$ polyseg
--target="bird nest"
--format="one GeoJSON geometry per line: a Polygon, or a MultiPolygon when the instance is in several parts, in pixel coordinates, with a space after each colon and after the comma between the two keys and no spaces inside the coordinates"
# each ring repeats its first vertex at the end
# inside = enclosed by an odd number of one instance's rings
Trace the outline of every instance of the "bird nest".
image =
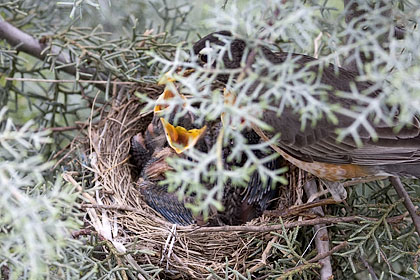
{"type": "MultiPolygon", "coordinates": [[[[174,225],[168,222],[144,202],[134,179],[133,167],[130,163],[130,139],[136,134],[145,130],[152,118],[152,114],[142,111],[145,104],[133,94],[132,93],[114,98],[113,104],[104,109],[101,119],[96,124],[92,123],[89,127],[88,136],[84,142],[84,149],[89,162],[89,171],[93,177],[83,190],[84,196],[87,200],[82,207],[87,213],[91,224],[103,238],[111,241],[119,253],[126,256],[125,261],[139,270],[149,267],[159,267],[158,278],[204,278],[211,275],[223,276],[233,271],[243,274],[249,273],[263,275],[268,273],[275,259],[273,255],[273,242],[282,243],[278,235],[295,216],[291,215],[280,220],[278,213],[290,206],[301,204],[303,174],[297,169],[290,167],[286,175],[289,185],[280,187],[276,209],[243,225],[214,227],[184,226],[174,225]]],[[[156,85],[145,85],[135,90],[154,98],[164,90],[156,85]]],[[[64,177],[80,187],[82,184],[71,178],[71,172],[64,177]]],[[[275,254],[281,254],[281,250],[277,250],[275,254]]]]}

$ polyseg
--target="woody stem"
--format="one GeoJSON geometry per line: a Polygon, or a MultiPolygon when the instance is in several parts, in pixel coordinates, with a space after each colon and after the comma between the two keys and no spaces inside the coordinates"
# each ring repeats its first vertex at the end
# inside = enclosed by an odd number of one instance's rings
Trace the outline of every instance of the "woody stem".
{"type": "Polygon", "coordinates": [[[400,198],[404,199],[403,202],[409,213],[412,219],[417,232],[420,237],[420,216],[417,214],[416,209],[413,203],[404,187],[401,182],[400,178],[398,177],[390,177],[390,181],[397,193],[400,198]]]}

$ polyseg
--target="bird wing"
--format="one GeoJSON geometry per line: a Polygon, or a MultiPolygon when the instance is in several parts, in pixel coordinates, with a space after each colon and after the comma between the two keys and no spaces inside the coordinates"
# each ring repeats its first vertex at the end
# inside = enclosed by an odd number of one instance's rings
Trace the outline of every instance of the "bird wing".
{"type": "Polygon", "coordinates": [[[416,124],[410,127],[403,128],[399,133],[395,133],[394,128],[383,125],[372,125],[376,130],[378,138],[374,140],[362,127],[359,130],[360,139],[363,145],[359,147],[351,137],[346,137],[340,142],[337,141],[337,129],[346,128],[351,120],[348,116],[338,115],[339,124],[333,124],[326,119],[328,118],[323,118],[317,122],[316,126],[308,126],[302,131],[298,113],[294,113],[292,109],[286,108],[279,117],[274,111],[265,111],[263,117],[264,121],[272,127],[274,132],[280,134],[278,144],[283,150],[292,156],[300,160],[308,162],[319,162],[339,164],[379,165],[416,162],[420,163],[420,131],[417,118],[415,120],[416,124]]]}
{"type": "MultiPolygon", "coordinates": [[[[354,164],[372,166],[381,165],[392,174],[405,174],[420,176],[420,128],[418,119],[414,117],[412,125],[401,130],[396,133],[395,128],[383,123],[370,123],[377,133],[377,138],[373,139],[368,131],[362,127],[357,131],[363,145],[359,147],[351,136],[344,138],[341,142],[337,142],[337,129],[347,129],[355,120],[338,112],[336,116],[339,120],[338,124],[331,123],[325,116],[317,121],[315,126],[307,126],[302,132],[301,127],[300,114],[287,107],[278,113],[275,109],[265,110],[263,120],[273,128],[274,134],[279,133],[278,146],[289,155],[306,162],[316,162],[339,164],[354,164]]],[[[373,87],[372,83],[365,81],[359,81],[355,73],[330,64],[322,65],[315,58],[304,55],[287,53],[275,53],[265,46],[259,46],[256,63],[261,59],[265,59],[274,64],[281,64],[288,60],[294,61],[293,72],[299,71],[312,72],[313,75],[303,75],[301,83],[319,83],[326,86],[322,97],[312,96],[320,100],[326,98],[329,104],[338,104],[343,108],[351,110],[355,106],[359,108],[367,107],[366,101],[341,97],[335,93],[339,92],[351,94],[353,86],[370,97],[376,97],[381,94],[381,90],[371,91],[373,87]]],[[[231,55],[225,54],[223,58],[224,67],[228,69],[242,68],[243,55],[247,55],[246,42],[235,38],[230,45],[231,55]]],[[[253,97],[257,95],[272,108],[280,107],[278,103],[279,96],[273,97],[273,89],[262,86],[258,80],[248,88],[247,93],[253,97]]],[[[232,36],[228,31],[211,33],[197,42],[194,46],[194,53],[198,54],[210,43],[218,45],[225,45],[220,36],[232,36]]],[[[275,81],[279,74],[267,68],[250,67],[251,71],[259,71],[258,75],[265,80],[271,79],[275,81]]],[[[217,78],[221,83],[227,83],[230,78],[219,74],[217,78]]],[[[202,58],[203,63],[208,61],[202,58]]]]}
{"type": "Polygon", "coordinates": [[[139,189],[146,203],[151,207],[158,212],[170,222],[175,224],[184,225],[184,226],[194,224],[195,221],[190,210],[186,208],[183,201],[179,201],[175,193],[169,193],[166,187],[157,185],[152,182],[148,181],[144,181],[139,184],[139,189]]]}
{"type": "MultiPolygon", "coordinates": [[[[280,133],[278,144],[283,150],[292,156],[303,161],[342,164],[375,165],[420,162],[420,123],[418,118],[413,118],[411,126],[403,128],[397,132],[395,128],[383,122],[375,123],[370,120],[370,125],[374,128],[377,134],[377,139],[373,139],[368,131],[364,127],[359,127],[358,134],[363,145],[359,147],[351,136],[345,137],[341,142],[337,141],[337,130],[346,129],[356,120],[339,112],[335,114],[338,120],[338,124],[334,124],[324,115],[317,121],[315,126],[306,125],[305,130],[301,129],[300,113],[287,106],[279,115],[274,109],[264,111],[263,120],[273,128],[275,133],[280,133]]],[[[274,53],[263,46],[262,50],[266,59],[275,64],[283,63],[288,59],[295,61],[295,72],[307,67],[304,71],[314,72],[315,76],[320,77],[320,83],[328,86],[325,97],[329,104],[339,104],[341,108],[350,109],[357,107],[369,106],[365,101],[342,97],[346,93],[351,94],[351,87],[355,86],[359,92],[369,92],[368,97],[375,97],[381,94],[380,90],[368,91],[372,86],[371,82],[357,80],[356,74],[331,64],[323,66],[312,64],[316,59],[305,55],[285,53],[274,53]]],[[[265,94],[268,89],[262,89],[260,95],[267,101],[265,94]]],[[[250,93],[259,86],[257,81],[249,90],[250,93]]],[[[270,70],[266,69],[260,74],[269,75],[270,70]]],[[[272,108],[278,107],[274,100],[272,108]]],[[[320,99],[319,95],[313,97],[320,99]]]]}

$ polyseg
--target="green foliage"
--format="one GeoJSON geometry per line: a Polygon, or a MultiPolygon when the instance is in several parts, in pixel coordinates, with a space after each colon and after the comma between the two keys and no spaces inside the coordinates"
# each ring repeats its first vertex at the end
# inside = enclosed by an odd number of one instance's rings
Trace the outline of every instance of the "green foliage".
{"type": "Polygon", "coordinates": [[[49,131],[33,132],[33,123],[29,122],[20,128],[16,128],[10,119],[5,119],[6,110],[4,107],[0,114],[0,190],[1,194],[0,209],[0,265],[9,267],[11,279],[16,279],[23,275],[31,279],[39,279],[49,274],[49,265],[62,259],[64,249],[71,230],[80,226],[74,207],[77,196],[71,186],[64,184],[59,176],[54,182],[46,179],[44,173],[52,167],[52,162],[46,162],[39,153],[42,146],[47,144],[52,140],[48,137],[49,131]]]}
{"type": "MultiPolygon", "coordinates": [[[[213,150],[205,155],[196,155],[194,150],[185,152],[194,162],[178,159],[172,163],[177,175],[168,177],[165,183],[182,193],[196,193],[198,209],[203,210],[212,205],[216,207],[223,191],[224,184],[230,177],[245,178],[250,174],[252,166],[262,166],[256,157],[251,155],[250,149],[240,131],[254,124],[264,129],[268,126],[260,119],[264,109],[276,110],[279,116],[286,106],[290,106],[301,114],[301,129],[315,124],[320,117],[327,116],[331,122],[338,122],[335,114],[339,113],[354,119],[352,124],[339,132],[338,141],[350,135],[360,146],[360,130],[366,130],[375,140],[377,136],[372,124],[384,123],[399,129],[408,123],[420,112],[416,75],[420,57],[416,49],[419,43],[418,32],[414,32],[416,15],[420,10],[407,1],[404,6],[413,8],[408,12],[402,11],[390,1],[383,6],[367,1],[359,1],[359,9],[367,11],[362,16],[346,23],[344,10],[337,11],[336,4],[325,0],[322,5],[297,1],[269,1],[249,2],[239,9],[241,1],[230,1],[226,7],[216,5],[211,9],[209,18],[204,21],[210,31],[229,30],[237,38],[244,40],[247,45],[240,69],[224,69],[222,57],[228,52],[232,38],[220,38],[226,42],[226,46],[214,46],[207,59],[214,62],[202,67],[197,56],[192,56],[192,47],[179,46],[174,57],[169,59],[152,52],[156,62],[162,65],[162,72],[175,77],[179,85],[176,91],[191,96],[186,101],[180,98],[170,102],[185,106],[176,114],[175,121],[189,111],[198,116],[195,124],[203,126],[205,121],[220,119],[221,114],[231,124],[240,124],[236,129],[226,128],[220,145],[234,145],[234,155],[245,153],[248,157],[247,163],[234,171],[221,167],[211,176],[207,171],[217,166],[218,154],[213,150]],[[336,93],[356,104],[348,108],[332,102],[326,95],[331,86],[320,83],[310,70],[310,66],[327,67],[331,62],[338,66],[346,65],[355,62],[360,73],[358,80],[372,82],[370,88],[362,91],[353,86],[351,94],[336,93]],[[311,55],[319,58],[305,67],[297,68],[297,64],[291,56],[279,65],[265,58],[261,51],[255,52],[251,70],[246,67],[246,58],[257,49],[264,45],[274,51],[280,50],[311,55]],[[213,87],[217,75],[228,75],[226,90],[236,96],[235,102],[225,102],[221,91],[213,87]],[[394,35],[394,27],[399,24],[398,18],[405,20],[407,32],[406,40],[398,40],[394,35]],[[218,182],[212,188],[201,188],[200,183],[208,175],[218,182]],[[195,69],[194,73],[185,78],[176,73],[178,68],[195,69]],[[264,92],[258,96],[249,94],[249,90],[258,81],[259,85],[255,92],[264,92]],[[368,95],[378,88],[382,89],[383,95],[368,95]],[[373,59],[362,62],[361,56],[369,56],[373,59]],[[206,158],[197,165],[193,163],[200,158],[206,158]],[[393,116],[399,110],[399,119],[393,116]],[[235,79],[242,74],[243,78],[235,79]]],[[[268,174],[260,169],[262,177],[270,176],[276,181],[282,180],[278,173],[268,174]]],[[[151,107],[155,100],[149,100],[151,107]]]]}
{"type": "MultiPolygon", "coordinates": [[[[420,36],[416,26],[420,11],[416,1],[387,1],[385,6],[368,6],[375,1],[358,1],[359,8],[368,11],[363,17],[363,24],[345,23],[345,13],[341,1],[226,1],[215,1],[209,4],[205,1],[76,1],[17,0],[0,3],[0,20],[5,20],[47,44],[49,56],[42,61],[19,52],[5,42],[0,40],[0,105],[11,109],[7,115],[15,120],[6,119],[6,110],[1,110],[0,158],[0,267],[8,267],[11,278],[110,278],[119,278],[119,256],[109,253],[112,247],[94,238],[75,240],[69,234],[80,226],[77,198],[73,188],[61,181],[59,171],[67,167],[61,164],[52,169],[56,155],[79,135],[76,125],[85,126],[100,119],[114,97],[112,83],[99,88],[87,83],[58,83],[5,81],[5,77],[68,80],[106,79],[140,83],[155,82],[165,71],[173,73],[179,67],[196,69],[195,73],[187,77],[178,77],[179,92],[191,95],[179,118],[189,110],[198,116],[197,124],[219,119],[223,112],[229,122],[240,125],[225,128],[221,139],[207,155],[191,149],[186,153],[188,158],[171,159],[176,172],[168,173],[165,183],[181,195],[194,194],[197,201],[190,205],[195,212],[205,212],[211,207],[221,208],[220,201],[225,183],[229,180],[240,186],[244,185],[252,172],[258,170],[262,177],[284,182],[283,170],[270,171],[261,164],[271,158],[258,159],[252,150],[269,150],[269,143],[249,145],[240,132],[252,123],[265,127],[259,117],[272,100],[281,100],[282,106],[291,105],[302,115],[302,127],[313,125],[323,113],[335,122],[335,113],[342,112],[355,119],[353,124],[341,132],[340,138],[350,135],[357,141],[360,126],[375,134],[367,118],[374,116],[376,121],[396,125],[396,130],[420,113],[420,54],[418,50],[420,36]],[[252,73],[234,83],[233,77],[243,70],[224,70],[221,64],[226,48],[221,47],[211,54],[217,65],[216,70],[200,66],[185,41],[194,42],[196,30],[203,35],[218,30],[229,30],[237,37],[246,41],[249,53],[260,44],[276,51],[282,50],[319,57],[314,64],[325,65],[332,63],[346,66],[353,60],[361,73],[360,80],[372,81],[374,88],[381,88],[384,94],[377,99],[355,89],[347,98],[359,100],[361,106],[347,109],[314,97],[326,93],[325,85],[307,82],[314,78],[307,70],[293,71],[295,64],[291,59],[279,65],[274,65],[257,53],[252,73]],[[238,103],[225,103],[221,92],[213,88],[212,83],[218,74],[230,75],[227,89],[236,94],[238,103]],[[234,145],[229,162],[246,153],[248,159],[244,166],[231,170],[220,164],[222,146],[234,145]],[[270,89],[262,99],[251,98],[246,91],[257,79],[270,89]],[[401,23],[408,31],[404,40],[396,40],[392,29],[401,23]],[[75,77],[58,71],[66,66],[77,66],[75,77]],[[58,61],[58,53],[66,53],[73,59],[66,64],[58,61]],[[361,55],[371,56],[371,61],[362,63],[361,55]],[[399,124],[391,116],[399,110],[399,124]],[[146,29],[155,29],[152,34],[145,33],[146,29]],[[270,69],[270,73],[264,73],[262,69],[270,69]]],[[[348,250],[334,255],[336,272],[341,276],[361,273],[360,256],[365,257],[384,278],[401,277],[411,278],[418,277],[418,240],[405,219],[400,226],[388,222],[389,218],[404,212],[400,201],[388,193],[388,186],[377,183],[358,187],[350,193],[349,204],[356,215],[367,218],[361,223],[344,223],[333,227],[333,245],[346,240],[350,242],[348,250]],[[371,187],[370,192],[361,191],[371,187]]],[[[305,251],[301,247],[313,248],[303,229],[282,232],[280,238],[286,242],[274,244],[273,266],[263,272],[276,277],[314,255],[313,250],[305,251]]],[[[150,277],[161,271],[154,267],[138,267],[125,263],[131,272],[150,277]]],[[[334,216],[347,215],[346,207],[341,205],[328,208],[334,216]]],[[[242,279],[248,278],[226,265],[226,274],[242,279]]],[[[418,181],[408,183],[413,189],[413,196],[418,196],[418,181]]],[[[303,277],[314,278],[312,270],[303,271],[303,277]]],[[[144,95],[151,109],[154,100],[144,95]]]]}

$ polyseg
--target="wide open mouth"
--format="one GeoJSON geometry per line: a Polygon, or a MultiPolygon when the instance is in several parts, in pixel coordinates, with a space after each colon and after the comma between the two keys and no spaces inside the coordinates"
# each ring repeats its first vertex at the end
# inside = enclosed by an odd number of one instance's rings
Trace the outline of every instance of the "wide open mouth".
{"type": "MultiPolygon", "coordinates": [[[[190,148],[194,147],[197,142],[205,132],[207,127],[203,126],[202,128],[189,130],[182,126],[175,126],[170,123],[163,115],[165,110],[170,110],[172,109],[170,104],[168,104],[170,99],[179,97],[186,100],[186,97],[178,92],[175,83],[176,79],[167,73],[159,80],[159,84],[166,84],[164,91],[159,97],[156,102],[154,109],[154,113],[162,116],[160,120],[163,126],[168,144],[179,154],[190,148]]],[[[183,71],[185,72],[181,75],[186,76],[194,72],[194,69],[183,71]]],[[[177,110],[174,107],[173,110],[177,110]]]]}
{"type": "Polygon", "coordinates": [[[174,126],[168,122],[165,118],[160,118],[163,126],[168,143],[175,151],[179,154],[188,149],[194,147],[197,142],[201,137],[205,133],[207,126],[203,126],[202,128],[198,129],[192,129],[188,130],[181,126],[174,126]]]}

